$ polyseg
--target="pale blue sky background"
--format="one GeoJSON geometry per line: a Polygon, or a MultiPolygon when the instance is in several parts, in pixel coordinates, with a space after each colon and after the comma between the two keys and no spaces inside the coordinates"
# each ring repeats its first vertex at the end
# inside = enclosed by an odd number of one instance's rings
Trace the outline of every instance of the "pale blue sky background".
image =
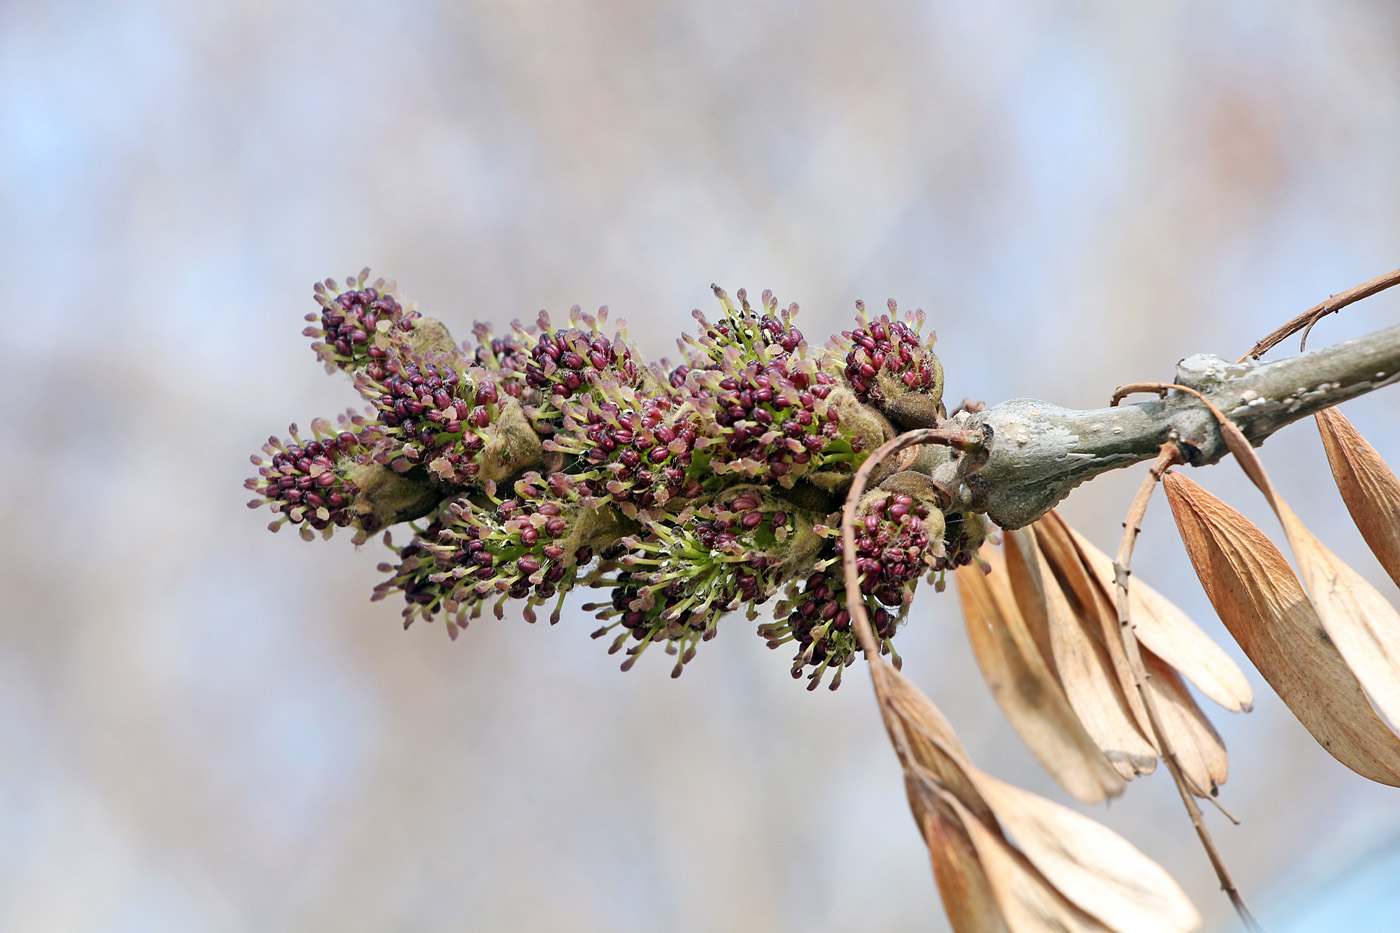
{"type": "MultiPolygon", "coordinates": [[[[620,675],[577,606],[557,628],[483,619],[452,645],[439,626],[399,630],[397,606],[367,603],[381,551],[267,535],[240,485],[262,437],[354,403],[347,383],[324,377],[299,333],[314,280],[371,266],[454,327],[609,303],[647,355],[667,354],[714,282],[800,301],[809,338],[847,326],[855,298],[924,307],[938,332],[952,398],[1038,396],[1067,406],[1099,406],[1122,382],[1169,377],[1178,357],[1204,350],[1237,357],[1262,333],[1318,300],[1400,264],[1400,12],[1383,2],[1188,3],[660,2],[20,2],[0,3],[0,252],[6,273],[0,353],[12,372],[0,420],[5,482],[0,487],[0,928],[8,930],[942,930],[945,920],[863,677],[812,696],[738,619],[673,683],[659,662],[620,675]]],[[[1214,829],[1245,893],[1277,931],[1335,929],[1293,900],[1333,883],[1382,930],[1400,925],[1393,871],[1400,803],[1322,754],[1255,675],[1256,712],[1216,721],[1233,754],[1224,800],[1245,825],[1214,829]]],[[[971,662],[953,595],[926,597],[899,641],[910,673],[948,713],[983,768],[1061,800],[1002,720],[971,662]]],[[[1098,815],[1172,870],[1214,925],[1230,914],[1165,776],[1151,777],[1098,815]]],[[[1347,524],[1308,425],[1271,440],[1264,457],[1289,501],[1330,545],[1393,594],[1347,524]]],[[[1139,550],[1137,569],[1223,639],[1158,502],[1139,550]]],[[[1110,544],[1138,476],[1099,480],[1066,505],[1071,521],[1110,544]]],[[[1318,329],[1314,343],[1349,338],[1395,322],[1400,300],[1381,295],[1318,329]]],[[[1391,462],[1400,461],[1395,402],[1387,394],[1346,408],[1391,462]]],[[[1272,528],[1256,496],[1227,464],[1197,477],[1272,528]]]]}

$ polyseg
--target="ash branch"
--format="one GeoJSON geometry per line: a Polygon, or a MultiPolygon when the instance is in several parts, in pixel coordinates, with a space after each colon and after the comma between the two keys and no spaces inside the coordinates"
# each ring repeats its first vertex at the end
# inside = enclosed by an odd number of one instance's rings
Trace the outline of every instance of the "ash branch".
{"type": "MultiPolygon", "coordinates": [[[[992,428],[987,459],[976,461],[951,448],[932,448],[921,464],[935,480],[954,493],[955,508],[983,511],[1002,528],[1015,529],[1035,521],[1068,495],[1076,486],[1102,473],[1152,459],[1170,437],[1180,441],[1192,466],[1216,463],[1228,453],[1214,417],[1200,400],[1175,390],[1164,397],[1095,410],[1072,410],[1034,399],[1012,399],[978,412],[957,414],[948,427],[992,428]]],[[[1230,362],[1212,355],[1196,355],[1179,362],[1174,382],[1201,392],[1234,423],[1256,447],[1280,428],[1328,407],[1400,381],[1400,329],[1400,325],[1360,338],[1273,362],[1230,362]]]]}

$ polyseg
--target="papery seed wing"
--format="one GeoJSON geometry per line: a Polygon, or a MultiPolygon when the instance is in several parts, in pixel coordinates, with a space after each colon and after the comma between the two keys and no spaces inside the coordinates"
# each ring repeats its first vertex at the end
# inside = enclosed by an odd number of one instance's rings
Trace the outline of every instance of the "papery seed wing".
{"type": "Polygon", "coordinates": [[[1325,630],[1318,615],[1279,549],[1252,523],[1191,480],[1171,472],[1162,481],[1186,549],[1209,598],[1231,635],[1297,718],[1329,753],[1354,771],[1381,783],[1400,786],[1400,740],[1374,712],[1356,677],[1325,630]]]}
{"type": "MultiPolygon", "coordinates": [[[[1178,884],[1164,869],[1115,833],[1095,821],[1058,804],[980,772],[973,772],[970,776],[1007,833],[1034,868],[1070,903],[1103,923],[1109,929],[1135,933],[1182,933],[1200,928],[1201,918],[1178,884]]],[[[995,889],[998,875],[982,846],[977,847],[995,889]]]]}
{"type": "Polygon", "coordinates": [[[903,761],[907,772],[916,767],[924,771],[955,796],[989,826],[995,826],[995,820],[966,775],[963,763],[969,759],[951,726],[941,712],[926,695],[882,658],[872,658],[870,664],[887,730],[897,750],[905,749],[912,760],[903,761]]]}
{"type": "MultiPolygon", "coordinates": [[[[1230,657],[1181,610],[1134,574],[1129,589],[1129,609],[1135,634],[1142,646],[1151,651],[1197,686],[1208,697],[1231,712],[1249,711],[1253,704],[1252,691],[1243,673],[1230,657]]],[[[1115,586],[1113,563],[1109,557],[1066,523],[1075,543],[1105,592],[1113,594],[1115,586]]]]}
{"type": "Polygon", "coordinates": [[[1123,697],[1140,733],[1151,743],[1152,731],[1147,711],[1138,690],[1120,633],[1116,609],[1083,560],[1065,522],[1056,512],[1052,511],[1035,523],[1037,539],[1055,574],[1066,587],[1066,594],[1074,603],[1086,630],[1106,654],[1118,683],[1119,695],[1123,697]]]}
{"type": "Polygon", "coordinates": [[[1328,635],[1375,704],[1393,725],[1400,726],[1400,614],[1371,584],[1328,549],[1303,524],[1273,488],[1254,450],[1233,423],[1221,423],[1222,436],[1252,482],[1264,493],[1282,526],[1298,565],[1299,576],[1328,635]]]}
{"type": "MultiPolygon", "coordinates": [[[[1086,623],[1071,605],[1042,550],[1037,546],[1034,556],[1044,591],[1050,638],[1055,659],[1055,667],[1070,704],[1090,735],[1120,776],[1127,780],[1156,769],[1156,752],[1133,718],[1106,651],[1090,629],[1098,627],[1086,623]]],[[[1037,526],[1032,526],[1036,544],[1042,539],[1037,526]]]]}
{"type": "Polygon", "coordinates": [[[1055,657],[1050,635],[1050,627],[1045,593],[1046,581],[1041,575],[1041,559],[1032,528],[1021,528],[1004,532],[1005,547],[1003,552],[1007,568],[1007,578],[1016,604],[1048,668],[1055,672],[1055,657]]]}
{"type": "Polygon", "coordinates": [[[1090,804],[1121,793],[1124,783],[1094,743],[1068,701],[1057,677],[1045,662],[1013,598],[1007,578],[1007,563],[996,549],[984,545],[981,554],[993,566],[990,576],[974,565],[958,568],[956,579],[970,641],[981,671],[1005,715],[1037,759],[1068,792],[1090,804]]]}
{"type": "MultiPolygon", "coordinates": [[[[996,899],[976,850],[961,819],[947,802],[939,799],[939,789],[932,781],[907,774],[906,785],[911,805],[928,849],[941,900],[954,933],[1009,933],[996,899]]],[[[976,823],[969,812],[967,820],[976,823]]]]}
{"type": "Polygon", "coordinates": [[[984,827],[953,800],[949,804],[960,818],[967,837],[976,852],[993,896],[1000,909],[1006,928],[1012,933],[1043,933],[1048,930],[1070,933],[1114,933],[1113,928],[1106,926],[1070,902],[1019,852],[984,827]]]}
{"type": "Polygon", "coordinates": [[[1193,698],[1177,671],[1150,651],[1144,650],[1142,656],[1147,676],[1146,689],[1152,693],[1161,728],[1172,747],[1183,775],[1197,796],[1213,796],[1228,777],[1228,758],[1223,741],[1193,698]]]}
{"type": "Polygon", "coordinates": [[[1319,411],[1315,416],[1332,471],[1342,497],[1363,538],[1393,581],[1400,585],[1400,482],[1377,452],[1336,408],[1319,411]]]}

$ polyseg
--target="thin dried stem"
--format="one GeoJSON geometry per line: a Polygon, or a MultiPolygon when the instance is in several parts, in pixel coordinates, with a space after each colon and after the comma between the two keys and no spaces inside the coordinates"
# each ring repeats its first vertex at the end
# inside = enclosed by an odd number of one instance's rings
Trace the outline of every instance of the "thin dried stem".
{"type": "MultiPolygon", "coordinates": [[[[1263,930],[1246,905],[1227,868],[1203,819],[1203,814],[1181,769],[1174,746],[1162,722],[1154,697],[1147,687],[1147,674],[1130,616],[1129,603],[1130,560],[1150,498],[1162,475],[1169,467],[1183,462],[1182,452],[1176,441],[1169,441],[1162,449],[1136,495],[1124,524],[1124,532],[1114,564],[1116,591],[1116,604],[1121,636],[1138,691],[1146,708],[1161,754],[1220,884],[1245,926],[1252,931],[1263,930]]],[[[1129,391],[1159,391],[1164,394],[1168,389],[1183,387],[1154,384],[1139,384],[1121,389],[1115,396],[1114,405],[1129,391]]],[[[1233,822],[1239,822],[1225,812],[1233,822]]]]}
{"type": "MultiPolygon", "coordinates": [[[[1318,304],[1289,321],[1257,342],[1254,347],[1236,362],[1242,362],[1251,358],[1258,358],[1269,349],[1301,330],[1310,331],[1313,325],[1324,316],[1334,313],[1346,306],[1400,283],[1400,270],[1395,270],[1354,287],[1331,297],[1327,300],[1318,304]]],[[[1305,346],[1306,331],[1302,340],[1305,346]]]]}

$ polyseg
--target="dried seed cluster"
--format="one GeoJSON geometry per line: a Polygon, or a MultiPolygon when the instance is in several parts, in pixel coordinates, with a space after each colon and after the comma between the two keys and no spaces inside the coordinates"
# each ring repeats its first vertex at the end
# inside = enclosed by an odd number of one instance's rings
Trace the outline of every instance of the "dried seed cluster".
{"type": "MultiPolygon", "coordinates": [[[[741,289],[735,302],[716,287],[723,315],[712,322],[696,311],[699,335],[683,339],[681,366],[640,366],[622,331],[606,332],[606,307],[595,317],[573,309],[564,328],[545,315],[502,336],[479,323],[467,344],[456,345],[439,322],[421,316],[381,279],[368,285],[368,270],[338,286],[330,279],[315,288],[321,310],[307,331],[319,360],[350,373],[368,409],[334,429],[318,420],[314,439],[270,440],[248,485],[283,523],[299,524],[305,536],[348,525],[359,537],[400,522],[413,522],[411,541],[395,547],[374,596],[403,595],[405,624],[442,615],[453,637],[491,601],[499,616],[507,599],[522,602],[527,619],[548,602],[556,622],[564,595],[576,586],[602,589],[608,598],[590,605],[628,669],[657,642],[676,658],[676,675],[727,613],[743,607],[751,618],[786,585],[778,622],[759,629],[772,646],[795,642],[794,675],[807,671],[813,688],[834,667],[833,688],[857,652],[841,579],[836,523],[845,486],[866,455],[895,432],[884,414],[890,378],[910,392],[938,396],[942,369],[915,325],[864,315],[828,348],[809,345],[793,323],[797,305],[781,309],[768,291],[755,308],[741,289]]],[[[983,527],[975,516],[944,515],[935,504],[904,492],[876,488],[862,501],[858,557],[864,597],[886,652],[920,579],[973,559],[983,527]]]]}

